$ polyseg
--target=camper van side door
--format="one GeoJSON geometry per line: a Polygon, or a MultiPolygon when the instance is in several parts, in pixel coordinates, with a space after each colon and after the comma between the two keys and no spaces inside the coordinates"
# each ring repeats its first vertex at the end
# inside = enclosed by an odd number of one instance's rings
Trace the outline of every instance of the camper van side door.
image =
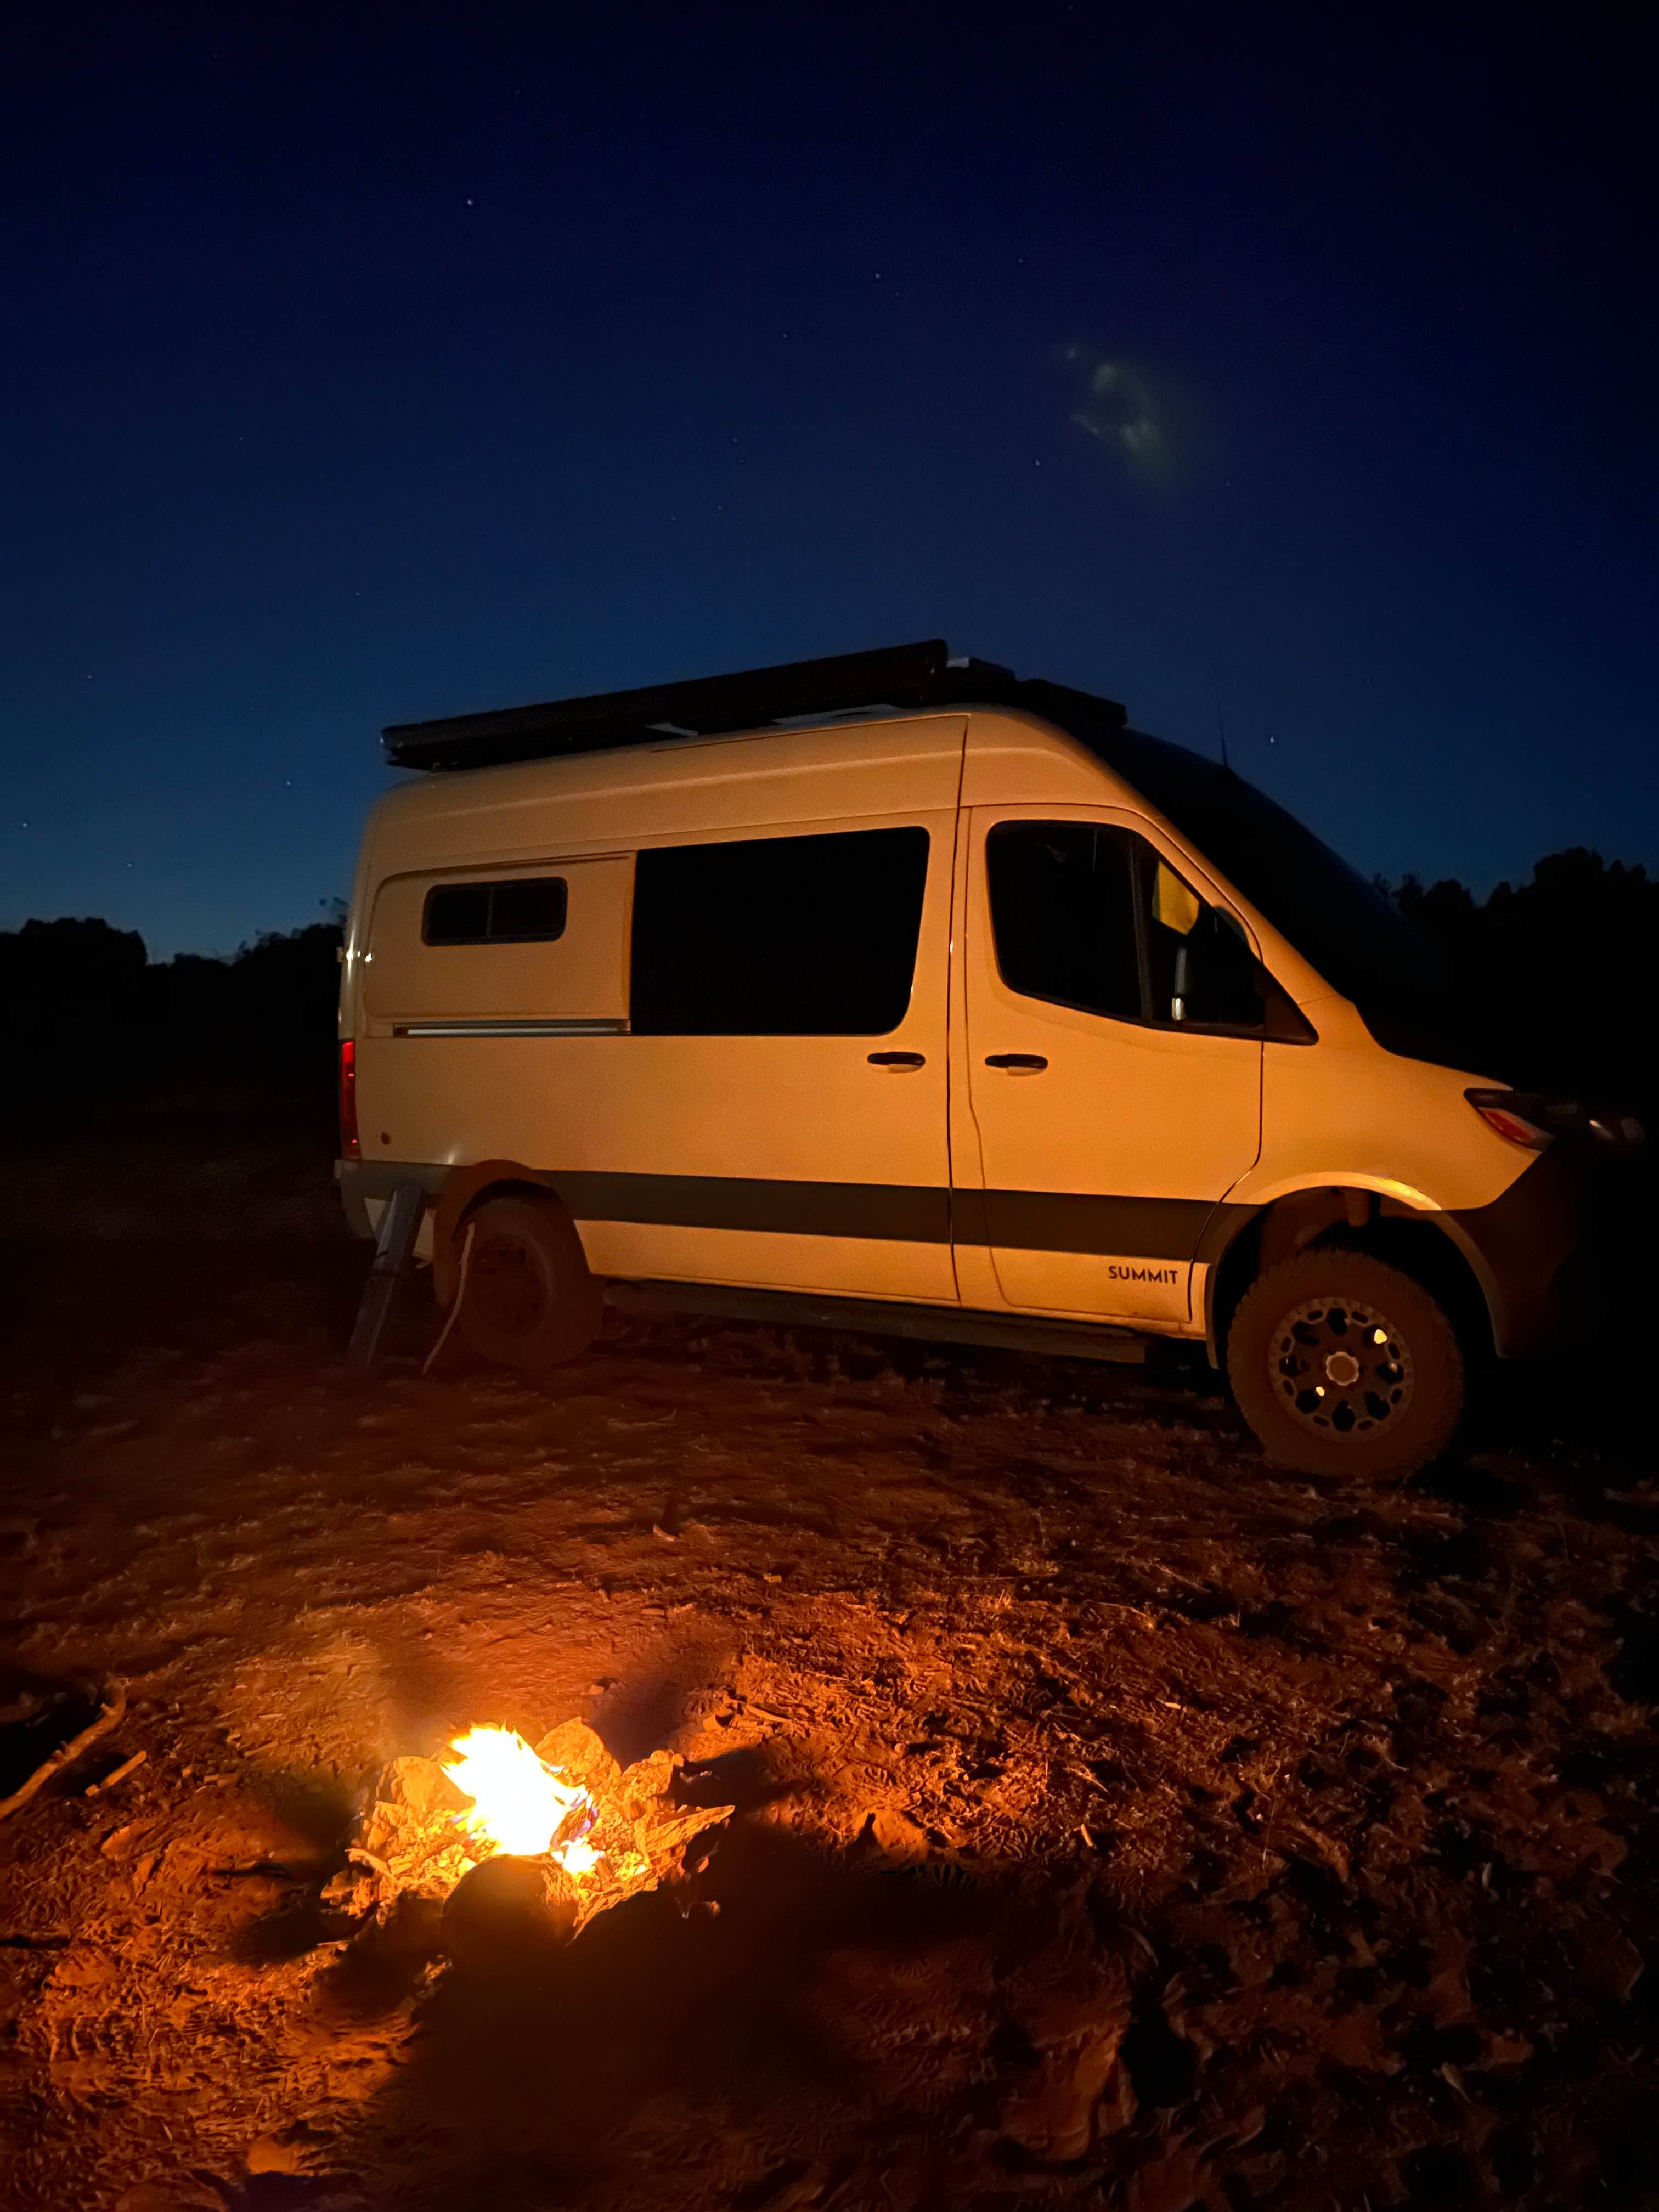
{"type": "Polygon", "coordinates": [[[947,1137],[946,1015],[954,811],[935,810],[844,823],[768,825],[758,834],[645,848],[636,859],[630,949],[630,1030],[616,1057],[615,1091],[580,1103],[581,1164],[605,1171],[569,1180],[570,1202],[598,1271],[938,1303],[954,1301],[947,1137]]]}
{"type": "Polygon", "coordinates": [[[957,1239],[988,1248],[1001,1297],[1010,1307],[1079,1313],[1181,1330],[1191,1321],[1193,1259],[1210,1212],[1255,1161],[1260,1146],[1262,1011],[1252,951],[1237,922],[1190,880],[1197,872],[1136,818],[1110,809],[1029,806],[972,810],[965,941],[967,1023],[963,1056],[983,1188],[977,1196],[965,1188],[972,1164],[957,1152],[957,1239]]]}

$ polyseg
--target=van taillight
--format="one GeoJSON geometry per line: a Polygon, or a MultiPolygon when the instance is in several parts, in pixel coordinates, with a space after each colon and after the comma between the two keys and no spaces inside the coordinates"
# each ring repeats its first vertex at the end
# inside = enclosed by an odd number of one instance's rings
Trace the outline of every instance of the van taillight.
{"type": "Polygon", "coordinates": [[[361,1158],[356,1085],[355,1042],[349,1039],[340,1042],[338,1099],[341,1152],[343,1158],[355,1159],[361,1158]]]}

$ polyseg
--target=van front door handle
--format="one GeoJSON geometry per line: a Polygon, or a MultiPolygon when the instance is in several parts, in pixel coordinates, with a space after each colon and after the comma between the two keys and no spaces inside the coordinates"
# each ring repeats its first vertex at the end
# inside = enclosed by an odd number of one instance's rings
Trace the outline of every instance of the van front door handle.
{"type": "Polygon", "coordinates": [[[1035,1054],[1009,1053],[988,1056],[984,1064],[988,1067],[1004,1070],[1014,1074],[1034,1073],[1045,1071],[1049,1064],[1046,1057],[1035,1054]]]}
{"type": "Polygon", "coordinates": [[[904,1072],[921,1068],[925,1064],[925,1056],[918,1053],[902,1051],[871,1053],[867,1057],[870,1065],[896,1072],[904,1072]]]}

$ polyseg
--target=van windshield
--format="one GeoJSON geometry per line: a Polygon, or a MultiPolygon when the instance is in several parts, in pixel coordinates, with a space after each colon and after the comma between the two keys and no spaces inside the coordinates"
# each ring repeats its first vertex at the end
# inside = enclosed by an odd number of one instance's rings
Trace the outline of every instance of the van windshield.
{"type": "Polygon", "coordinates": [[[1407,1055],[1477,1069],[1486,1055],[1468,1036],[1470,1024],[1455,975],[1441,952],[1380,892],[1287,811],[1231,770],[1169,742],[1121,728],[1074,727],[1073,732],[1156,806],[1339,993],[1354,1003],[1381,1044],[1407,1055]]]}

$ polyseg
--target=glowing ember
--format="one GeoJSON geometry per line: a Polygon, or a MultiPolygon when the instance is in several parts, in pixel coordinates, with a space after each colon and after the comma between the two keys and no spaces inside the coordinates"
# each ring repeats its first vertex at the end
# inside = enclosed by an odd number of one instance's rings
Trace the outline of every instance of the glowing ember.
{"type": "Polygon", "coordinates": [[[585,1838],[599,1812],[592,1793],[546,1764],[521,1736],[504,1727],[475,1726],[451,1743],[459,1759],[444,1765],[443,1771],[473,1802],[470,1808],[453,1816],[457,1826],[487,1850],[527,1856],[548,1856],[575,1880],[592,1870],[601,1856],[585,1838]]]}

